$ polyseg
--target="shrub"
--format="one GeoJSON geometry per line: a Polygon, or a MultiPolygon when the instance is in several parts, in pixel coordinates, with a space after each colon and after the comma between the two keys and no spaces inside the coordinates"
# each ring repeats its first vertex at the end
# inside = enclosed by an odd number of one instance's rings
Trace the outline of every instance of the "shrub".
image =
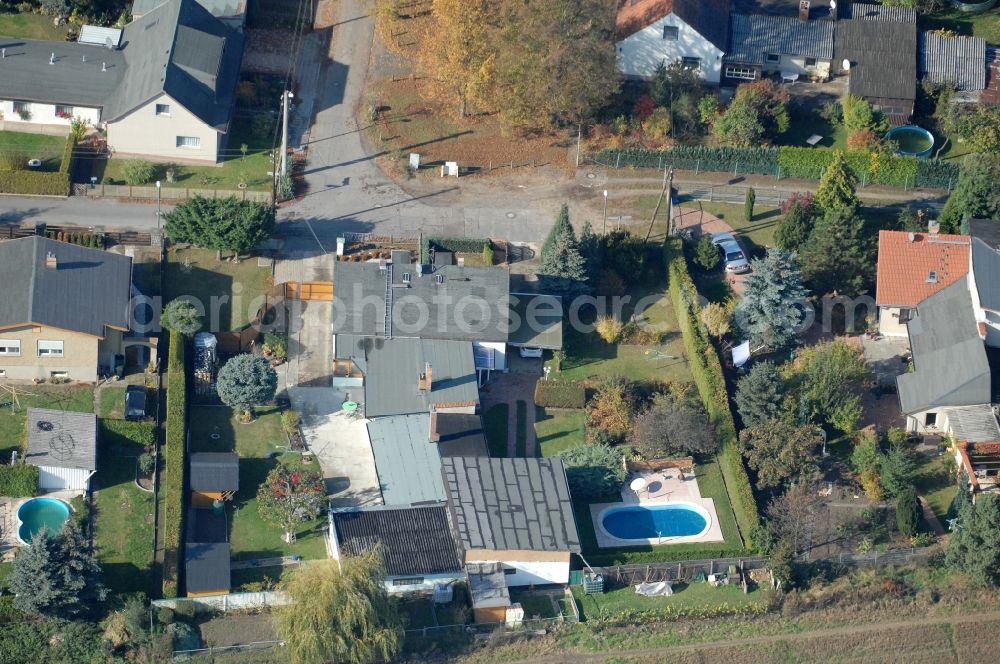
{"type": "Polygon", "coordinates": [[[755,202],[755,191],[752,187],[748,187],[745,194],[744,209],[744,217],[748,222],[752,221],[755,202]]]}
{"type": "Polygon", "coordinates": [[[539,406],[555,408],[578,409],[584,408],[586,404],[586,391],[584,385],[579,382],[548,379],[537,381],[534,397],[534,402],[539,406]]]}
{"type": "Polygon", "coordinates": [[[15,465],[0,465],[0,496],[15,497],[31,497],[37,495],[38,489],[39,467],[24,463],[19,463],[15,465]]]}
{"type": "Polygon", "coordinates": [[[18,150],[0,152],[0,171],[9,172],[24,170],[27,166],[27,158],[24,153],[18,150]]]}
{"type": "Polygon", "coordinates": [[[152,180],[154,173],[154,169],[151,163],[141,159],[129,159],[125,161],[122,170],[126,184],[133,186],[146,184],[152,180]]]}
{"type": "Polygon", "coordinates": [[[291,434],[297,432],[301,421],[301,417],[299,413],[293,410],[287,410],[281,413],[281,428],[287,433],[291,434]]]}
{"type": "Polygon", "coordinates": [[[431,251],[447,251],[457,253],[465,253],[482,254],[485,246],[491,246],[491,241],[486,238],[440,237],[425,237],[421,247],[420,262],[429,264],[431,251]]]}
{"type": "Polygon", "coordinates": [[[867,128],[858,131],[854,131],[848,134],[846,143],[849,150],[862,150],[867,148],[877,142],[877,137],[872,130],[867,128]]]}
{"type": "Polygon", "coordinates": [[[700,268],[707,271],[712,270],[719,262],[719,250],[713,243],[710,235],[704,233],[699,239],[695,245],[693,261],[700,268]]]}
{"type": "Polygon", "coordinates": [[[152,473],[155,466],[155,457],[150,452],[144,452],[138,456],[138,465],[140,472],[144,475],[149,475],[152,473]]]}
{"type": "Polygon", "coordinates": [[[599,318],[596,323],[595,329],[599,337],[607,343],[611,344],[615,342],[621,333],[623,327],[621,322],[612,316],[606,315],[599,318]]]}
{"type": "Polygon", "coordinates": [[[896,520],[897,526],[901,534],[908,537],[916,535],[919,529],[921,515],[921,511],[916,491],[913,486],[909,486],[900,492],[897,498],[896,507],[896,520]]]}
{"type": "Polygon", "coordinates": [[[287,335],[273,332],[267,332],[264,336],[264,346],[266,350],[274,355],[277,359],[282,361],[287,358],[287,335]]]}
{"type": "Polygon", "coordinates": [[[494,265],[495,261],[495,254],[493,248],[489,244],[483,245],[482,254],[482,258],[483,262],[486,266],[490,266],[494,265]]]}
{"type": "Polygon", "coordinates": [[[172,624],[175,620],[175,614],[174,610],[167,607],[159,607],[156,611],[156,620],[162,625],[167,625],[172,624]]]}
{"type": "Polygon", "coordinates": [[[737,446],[736,429],[729,406],[727,388],[718,354],[710,342],[706,331],[700,320],[696,288],[686,266],[679,240],[671,239],[666,247],[671,302],[677,315],[686,352],[695,383],[719,442],[720,450],[717,458],[731,500],[739,530],[747,548],[753,548],[751,530],[760,523],[760,516],[747,472],[737,446]]]}
{"type": "Polygon", "coordinates": [[[560,452],[565,468],[570,491],[575,499],[595,500],[618,495],[627,476],[622,460],[623,455],[620,451],[605,445],[594,444],[581,446],[560,452]]]}
{"type": "Polygon", "coordinates": [[[179,556],[182,545],[184,515],[185,451],[186,385],[184,337],[180,334],[170,332],[167,383],[165,463],[163,482],[164,500],[164,536],[163,597],[176,597],[178,592],[180,560],[179,556]]]}

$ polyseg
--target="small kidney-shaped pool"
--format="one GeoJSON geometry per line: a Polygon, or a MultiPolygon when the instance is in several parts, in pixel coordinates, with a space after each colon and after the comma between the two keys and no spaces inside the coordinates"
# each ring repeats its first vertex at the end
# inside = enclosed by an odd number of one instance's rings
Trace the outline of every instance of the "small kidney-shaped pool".
{"type": "Polygon", "coordinates": [[[62,532],[63,527],[70,515],[70,507],[64,502],[57,499],[41,497],[29,499],[18,508],[17,517],[19,522],[18,533],[19,540],[25,544],[30,544],[31,538],[39,531],[44,528],[54,534],[62,532]]]}
{"type": "Polygon", "coordinates": [[[651,540],[700,537],[708,532],[711,522],[711,516],[703,507],[689,503],[677,502],[660,504],[632,505],[609,508],[601,516],[601,524],[606,533],[612,537],[623,540],[651,540]]]}

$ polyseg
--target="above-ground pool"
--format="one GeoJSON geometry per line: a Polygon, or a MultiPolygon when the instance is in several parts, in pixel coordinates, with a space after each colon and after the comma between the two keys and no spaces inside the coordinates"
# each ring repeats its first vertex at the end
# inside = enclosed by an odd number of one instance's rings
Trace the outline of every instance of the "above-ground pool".
{"type": "Polygon", "coordinates": [[[19,522],[18,531],[18,538],[23,544],[28,544],[35,533],[44,528],[53,533],[60,533],[70,514],[70,508],[65,502],[51,498],[32,498],[21,505],[16,513],[19,522]]]}
{"type": "Polygon", "coordinates": [[[707,533],[711,523],[711,515],[702,507],[688,503],[673,503],[632,505],[610,508],[601,514],[600,523],[604,531],[611,537],[622,540],[652,540],[684,538],[697,538],[707,533]]]}
{"type": "Polygon", "coordinates": [[[907,156],[925,157],[930,154],[934,146],[934,137],[930,132],[916,125],[903,125],[892,129],[886,134],[886,138],[897,143],[898,147],[898,153],[907,156]]]}

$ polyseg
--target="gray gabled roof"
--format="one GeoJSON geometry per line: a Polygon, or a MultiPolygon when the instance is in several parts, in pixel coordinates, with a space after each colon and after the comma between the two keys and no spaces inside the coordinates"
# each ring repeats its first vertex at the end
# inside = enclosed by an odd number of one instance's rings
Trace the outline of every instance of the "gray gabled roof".
{"type": "Polygon", "coordinates": [[[726,61],[753,64],[764,64],[768,53],[831,60],[833,56],[833,45],[835,25],[833,21],[802,21],[794,17],[758,14],[748,15],[734,13],[731,17],[731,46],[725,57],[726,61]]]}
{"type": "Polygon", "coordinates": [[[950,408],[946,409],[946,414],[948,418],[949,428],[956,439],[968,442],[991,442],[1000,440],[1000,427],[990,404],[950,408]]]}
{"type": "Polygon", "coordinates": [[[948,37],[936,32],[921,31],[919,35],[918,73],[936,83],[948,83],[960,91],[978,91],[985,89],[986,79],[986,43],[984,39],[976,37],[960,36],[948,37]]]}
{"type": "Polygon", "coordinates": [[[563,311],[562,298],[558,296],[516,293],[511,295],[511,310],[512,316],[509,343],[517,347],[535,347],[553,350],[561,349],[563,345],[563,311]]]}
{"type": "Polygon", "coordinates": [[[842,20],[836,22],[834,59],[838,64],[846,58],[851,64],[848,87],[850,94],[870,98],[896,99],[912,102],[916,96],[916,70],[917,32],[915,23],[877,20],[842,20]]]}
{"type": "Polygon", "coordinates": [[[973,310],[972,300],[965,280],[959,280],[918,304],[907,326],[915,371],[896,377],[901,410],[905,413],[911,414],[938,407],[961,406],[988,404],[991,400],[991,374],[983,340],[980,338],[973,310]]]}
{"type": "Polygon", "coordinates": [[[972,268],[980,304],[984,308],[1000,312],[1000,250],[995,249],[978,237],[974,237],[972,241],[972,268]]]}
{"type": "Polygon", "coordinates": [[[367,372],[365,378],[365,413],[367,417],[375,417],[428,412],[431,404],[443,407],[458,404],[475,406],[479,401],[478,385],[471,342],[428,339],[401,338],[397,339],[374,339],[367,356],[367,372]],[[427,363],[431,364],[432,384],[430,391],[418,389],[418,380],[427,363]]]}
{"type": "Polygon", "coordinates": [[[380,417],[368,422],[367,426],[384,505],[406,505],[444,501],[446,497],[441,472],[441,453],[437,444],[429,441],[429,414],[411,414],[391,417],[380,417]]]}
{"type": "MultiPolygon", "coordinates": [[[[245,0],[197,0],[197,2],[214,16],[218,18],[222,18],[235,17],[241,15],[245,12],[245,0]]],[[[165,0],[135,0],[130,13],[134,16],[141,16],[153,10],[165,2],[165,0]]]]}
{"type": "Polygon", "coordinates": [[[981,240],[994,249],[1000,252],[1000,220],[994,220],[983,218],[972,218],[968,220],[969,234],[973,237],[981,240]]]}
{"type": "Polygon", "coordinates": [[[131,286],[131,257],[48,239],[37,235],[0,243],[0,282],[6,286],[0,301],[0,328],[26,324],[42,325],[104,337],[106,326],[128,330],[131,286]],[[46,267],[46,256],[51,253],[56,257],[56,268],[46,267]]]}
{"type": "Polygon", "coordinates": [[[519,550],[556,552],[561,551],[580,552],[580,543],[562,459],[556,458],[519,458],[451,457],[442,460],[445,485],[454,526],[464,547],[468,550],[491,550],[496,551],[519,550]]]}
{"type": "Polygon", "coordinates": [[[237,491],[239,487],[239,456],[235,453],[196,453],[191,455],[190,460],[189,482],[191,490],[202,492],[214,492],[237,491]]]}
{"type": "Polygon", "coordinates": [[[391,300],[390,323],[390,336],[504,342],[508,339],[509,291],[509,271],[499,267],[424,266],[420,272],[417,264],[402,262],[383,270],[377,262],[358,263],[339,261],[334,264],[335,297],[338,304],[334,310],[333,332],[385,337],[386,292],[391,300]],[[391,283],[386,286],[391,272],[391,283]]]}
{"type": "Polygon", "coordinates": [[[221,132],[227,132],[243,53],[243,35],[215,18],[195,0],[168,0],[152,11],[126,26],[124,37],[125,74],[118,88],[106,103],[103,120],[113,122],[163,94],[167,94],[206,124],[221,132]]]}
{"type": "Polygon", "coordinates": [[[361,555],[380,543],[387,574],[393,576],[408,576],[437,574],[460,571],[462,567],[461,556],[448,522],[447,507],[442,503],[438,505],[403,509],[369,508],[335,512],[332,516],[341,550],[349,555],[361,555]]]}
{"type": "Polygon", "coordinates": [[[189,543],[185,547],[185,585],[188,593],[200,593],[214,591],[228,591],[230,587],[230,544],[225,542],[201,543],[189,543]]]}
{"type": "Polygon", "coordinates": [[[870,3],[853,2],[845,0],[842,7],[841,18],[864,21],[881,22],[894,22],[916,24],[916,11],[910,8],[870,3]]]}
{"type": "Polygon", "coordinates": [[[64,468],[73,468],[93,471],[97,470],[97,419],[93,413],[82,413],[40,408],[27,408],[27,422],[28,446],[25,461],[31,465],[64,468]]]}
{"type": "Polygon", "coordinates": [[[0,98],[42,103],[63,104],[100,108],[114,95],[125,74],[125,60],[123,52],[118,50],[110,51],[100,46],[66,42],[45,41],[5,37],[0,37],[0,48],[5,49],[6,57],[0,59],[0,98]],[[49,64],[54,54],[54,64],[49,64]]]}

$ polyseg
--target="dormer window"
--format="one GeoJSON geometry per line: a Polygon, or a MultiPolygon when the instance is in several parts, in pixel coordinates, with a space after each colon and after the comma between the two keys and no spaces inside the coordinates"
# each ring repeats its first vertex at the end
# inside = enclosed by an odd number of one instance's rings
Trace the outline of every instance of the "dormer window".
{"type": "Polygon", "coordinates": [[[928,271],[927,282],[932,284],[937,283],[938,279],[938,275],[937,271],[928,271]]]}

